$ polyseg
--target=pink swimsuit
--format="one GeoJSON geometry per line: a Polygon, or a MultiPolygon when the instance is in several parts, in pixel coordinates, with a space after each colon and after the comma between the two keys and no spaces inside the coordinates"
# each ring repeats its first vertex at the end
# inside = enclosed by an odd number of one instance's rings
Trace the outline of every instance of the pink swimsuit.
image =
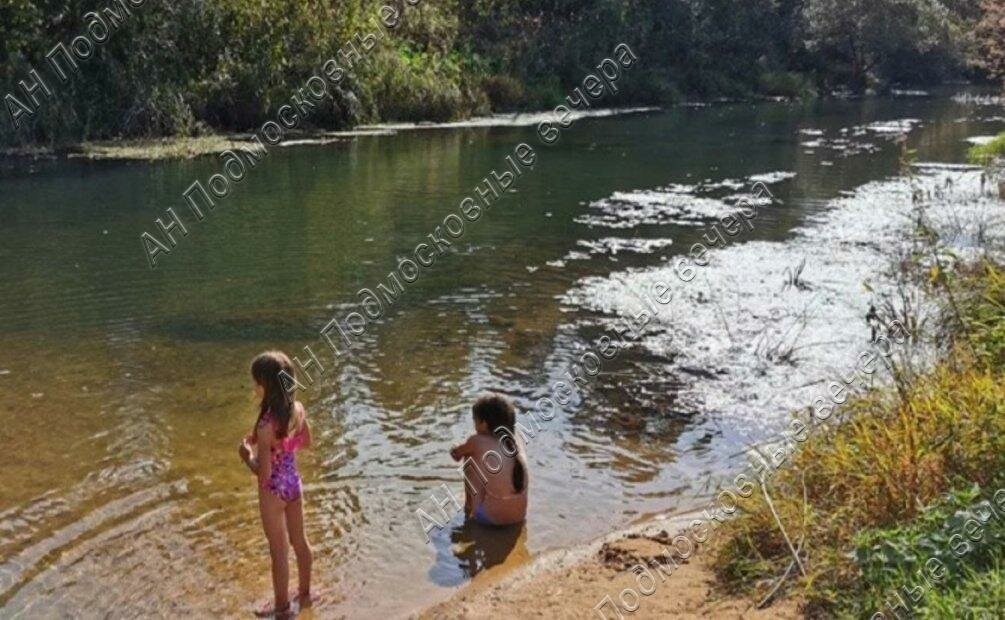
{"type": "MultiPolygon", "coordinates": [[[[286,502],[293,502],[301,497],[301,478],[296,464],[295,453],[302,445],[304,437],[302,429],[296,436],[283,438],[274,443],[271,450],[271,475],[269,479],[262,483],[262,487],[286,502]]],[[[267,412],[261,419],[258,428],[263,428],[270,425],[275,434],[277,424],[271,413],[267,412]]]]}

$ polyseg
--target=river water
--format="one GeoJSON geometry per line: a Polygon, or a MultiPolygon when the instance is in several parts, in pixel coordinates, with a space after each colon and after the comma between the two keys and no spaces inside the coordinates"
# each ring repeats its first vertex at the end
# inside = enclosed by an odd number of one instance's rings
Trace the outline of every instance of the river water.
{"type": "Polygon", "coordinates": [[[924,162],[962,162],[969,137],[997,133],[1005,124],[1001,107],[935,96],[810,103],[727,104],[578,119],[554,146],[541,144],[532,125],[501,120],[494,126],[407,129],[316,146],[275,149],[200,223],[179,198],[191,183],[221,171],[217,158],[161,163],[41,162],[8,170],[0,181],[0,430],[5,454],[0,493],[0,616],[238,615],[270,594],[267,551],[258,518],[255,485],[235,453],[255,414],[247,363],[260,350],[314,348],[327,372],[303,394],[316,436],[314,450],[302,455],[308,535],[314,545],[320,616],[399,617],[447,595],[476,575],[509,570],[543,550],[577,544],[654,512],[696,507],[745,445],[777,430],[798,400],[756,398],[759,383],[777,387],[800,366],[832,364],[801,345],[830,343],[834,334],[795,332],[777,310],[757,306],[760,292],[776,286],[807,298],[789,301],[835,327],[852,351],[861,343],[867,298],[847,292],[878,255],[826,254],[842,235],[814,236],[825,220],[831,232],[882,217],[887,202],[905,197],[882,189],[900,170],[902,137],[924,162]],[[427,543],[415,510],[438,514],[429,494],[463,489],[447,449],[471,432],[470,403],[484,389],[502,390],[527,412],[636,300],[628,281],[663,271],[758,181],[776,196],[693,283],[673,282],[687,303],[647,325],[639,343],[622,351],[530,439],[531,513],[525,529],[504,534],[463,529],[457,517],[427,543]],[[522,141],[538,152],[534,166],[418,278],[344,358],[335,361],[317,335],[329,320],[353,310],[358,289],[376,286],[522,141]],[[189,234],[151,270],[139,238],[171,206],[186,222],[189,234]],[[811,295],[815,253],[836,257],[816,272],[833,286],[823,297],[811,295]],[[757,331],[747,323],[758,315],[775,329],[757,331]],[[826,220],[845,205],[846,223],[826,220]],[[798,256],[811,259],[801,283],[798,256]],[[778,282],[751,277],[770,271],[778,282]],[[854,203],[864,190],[873,202],[854,203]]]}

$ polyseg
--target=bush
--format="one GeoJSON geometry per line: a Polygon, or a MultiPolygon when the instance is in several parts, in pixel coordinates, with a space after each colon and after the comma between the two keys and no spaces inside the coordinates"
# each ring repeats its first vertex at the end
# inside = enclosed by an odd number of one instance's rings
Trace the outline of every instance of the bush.
{"type": "Polygon", "coordinates": [[[780,71],[762,73],[759,80],[759,89],[761,93],[768,96],[785,97],[793,99],[805,99],[813,97],[815,93],[810,81],[800,73],[780,71]]]}
{"type": "MultiPolygon", "coordinates": [[[[811,94],[805,74],[836,82],[862,80],[871,72],[931,80],[955,65],[971,30],[983,41],[981,56],[1000,60],[1000,0],[987,0],[980,29],[966,27],[980,18],[969,0],[944,12],[933,9],[943,3],[914,0],[805,0],[683,0],[679,2],[630,2],[626,0],[472,0],[405,6],[399,27],[382,33],[377,44],[302,124],[306,128],[340,129],[355,123],[388,120],[442,120],[495,110],[550,108],[561,102],[620,42],[628,42],[641,60],[618,81],[618,93],[607,93],[601,105],[668,103],[683,97],[747,97],[757,92],[796,98],[811,94]],[[858,55],[843,52],[851,35],[858,55]]],[[[0,92],[14,94],[32,66],[47,76],[57,92],[21,130],[0,122],[0,145],[191,133],[206,127],[226,131],[255,129],[274,115],[322,64],[356,36],[372,34],[381,3],[376,0],[182,0],[138,6],[64,85],[47,73],[46,54],[57,41],[66,43],[87,30],[83,15],[109,5],[90,0],[11,0],[0,4],[0,92]]],[[[986,65],[992,75],[999,62],[986,65]]]]}
{"type": "MultiPolygon", "coordinates": [[[[969,599],[971,587],[967,582],[978,583],[985,580],[992,572],[991,580],[1001,582],[1005,576],[999,564],[1005,550],[1005,516],[997,505],[982,497],[981,489],[977,486],[948,494],[907,525],[883,529],[866,530],[855,537],[854,561],[861,571],[863,590],[853,607],[855,612],[866,615],[882,608],[893,592],[918,585],[924,574],[937,575],[935,588],[926,590],[927,596],[914,607],[914,613],[923,613],[926,609],[936,612],[950,600],[957,602],[956,613],[979,611],[983,604],[977,600],[965,602],[959,599],[969,599]],[[967,529],[968,522],[980,529],[967,529]]],[[[995,489],[989,489],[988,496],[995,494],[995,489]]]]}
{"type": "Polygon", "coordinates": [[[978,165],[987,166],[993,163],[998,159],[1005,159],[1005,131],[986,144],[973,146],[968,152],[968,156],[971,162],[978,165]]]}
{"type": "Polygon", "coordinates": [[[403,47],[396,53],[378,53],[374,69],[365,74],[369,91],[383,120],[398,121],[447,121],[462,115],[467,111],[461,84],[460,68],[450,59],[437,58],[432,54],[403,47]]]}
{"type": "Polygon", "coordinates": [[[515,109],[525,102],[526,94],[523,84],[517,79],[508,75],[497,74],[486,77],[482,80],[481,87],[494,110],[503,111],[515,109]]]}

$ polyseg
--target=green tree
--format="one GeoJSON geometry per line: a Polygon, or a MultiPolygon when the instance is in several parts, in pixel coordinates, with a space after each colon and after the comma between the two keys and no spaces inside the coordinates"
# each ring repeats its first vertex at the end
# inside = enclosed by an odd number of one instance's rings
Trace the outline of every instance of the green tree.
{"type": "Polygon", "coordinates": [[[896,79],[898,70],[908,70],[912,63],[939,60],[940,55],[951,58],[960,53],[954,46],[954,31],[957,19],[940,0],[807,0],[803,9],[806,31],[806,45],[809,50],[821,55],[825,62],[836,63],[837,77],[859,91],[879,79],[896,79]]]}
{"type": "Polygon", "coordinates": [[[1005,81],[1005,0],[984,0],[981,5],[983,14],[975,31],[975,35],[979,52],[978,57],[978,65],[985,69],[992,78],[1005,81]]]}

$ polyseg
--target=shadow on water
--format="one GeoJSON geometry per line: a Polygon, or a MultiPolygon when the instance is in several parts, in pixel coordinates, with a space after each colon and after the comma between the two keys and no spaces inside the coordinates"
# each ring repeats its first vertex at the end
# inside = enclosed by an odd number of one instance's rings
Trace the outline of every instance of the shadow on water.
{"type": "Polygon", "coordinates": [[[496,579],[529,561],[531,557],[527,547],[527,523],[508,526],[486,526],[457,516],[448,526],[431,533],[431,539],[436,551],[436,558],[428,573],[429,579],[441,587],[455,587],[478,577],[475,583],[479,584],[488,579],[496,579]]]}

